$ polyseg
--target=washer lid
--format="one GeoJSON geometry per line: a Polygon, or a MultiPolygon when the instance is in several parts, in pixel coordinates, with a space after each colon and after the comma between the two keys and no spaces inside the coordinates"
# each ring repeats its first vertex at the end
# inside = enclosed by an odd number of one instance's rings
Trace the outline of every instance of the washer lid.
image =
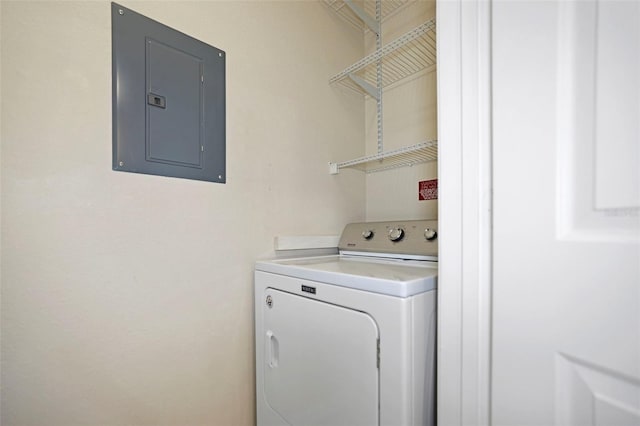
{"type": "Polygon", "coordinates": [[[315,257],[266,261],[260,261],[256,263],[256,270],[356,289],[399,297],[407,297],[424,292],[436,289],[437,281],[437,262],[383,259],[332,255],[315,257]]]}

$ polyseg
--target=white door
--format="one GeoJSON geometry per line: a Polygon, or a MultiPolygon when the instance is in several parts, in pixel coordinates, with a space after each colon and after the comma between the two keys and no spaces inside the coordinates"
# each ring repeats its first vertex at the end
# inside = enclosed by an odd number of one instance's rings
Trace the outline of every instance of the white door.
{"type": "Polygon", "coordinates": [[[640,1],[492,1],[493,201],[493,242],[491,420],[496,425],[640,425],[640,1]]]}
{"type": "Polygon", "coordinates": [[[378,425],[378,358],[377,351],[378,329],[374,320],[368,314],[269,288],[265,292],[265,300],[269,300],[270,308],[264,310],[265,355],[264,376],[266,402],[290,425],[300,426],[378,425]]]}

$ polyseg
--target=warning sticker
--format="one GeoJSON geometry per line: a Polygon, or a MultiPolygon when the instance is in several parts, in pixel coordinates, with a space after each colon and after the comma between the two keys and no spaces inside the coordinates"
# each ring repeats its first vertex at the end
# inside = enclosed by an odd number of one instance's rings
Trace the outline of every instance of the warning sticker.
{"type": "Polygon", "coordinates": [[[438,179],[434,179],[432,180],[420,181],[418,190],[419,200],[434,200],[438,199],[438,190],[437,185],[438,179]]]}

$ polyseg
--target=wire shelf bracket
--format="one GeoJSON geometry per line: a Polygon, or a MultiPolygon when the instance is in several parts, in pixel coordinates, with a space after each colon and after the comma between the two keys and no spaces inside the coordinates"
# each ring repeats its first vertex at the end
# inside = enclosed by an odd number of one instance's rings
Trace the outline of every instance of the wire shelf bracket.
{"type": "Polygon", "coordinates": [[[379,91],[376,87],[357,75],[355,74],[348,74],[348,77],[363,90],[370,96],[378,101],[380,100],[379,95],[379,91]]]}
{"type": "Polygon", "coordinates": [[[380,23],[373,18],[366,12],[357,5],[351,0],[344,0],[344,4],[351,9],[352,12],[362,20],[371,31],[378,35],[380,34],[380,23]]]}

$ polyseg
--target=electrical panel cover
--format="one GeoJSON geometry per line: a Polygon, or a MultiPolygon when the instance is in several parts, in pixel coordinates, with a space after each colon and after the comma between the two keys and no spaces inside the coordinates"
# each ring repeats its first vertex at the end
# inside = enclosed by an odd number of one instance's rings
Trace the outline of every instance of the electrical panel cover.
{"type": "Polygon", "coordinates": [[[113,116],[113,170],[226,183],[225,79],[225,52],[112,2],[113,116]]]}

